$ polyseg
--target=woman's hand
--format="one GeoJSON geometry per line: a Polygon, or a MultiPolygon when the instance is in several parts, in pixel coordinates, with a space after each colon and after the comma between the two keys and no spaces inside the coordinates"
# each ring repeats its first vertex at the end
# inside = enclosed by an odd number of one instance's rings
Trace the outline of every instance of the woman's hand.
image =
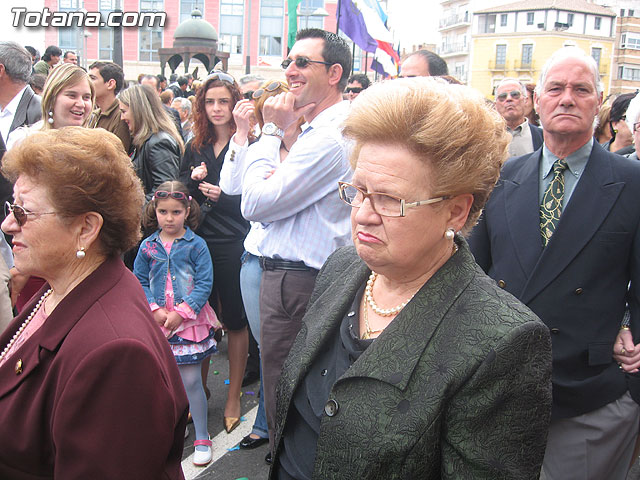
{"type": "Polygon", "coordinates": [[[175,331],[181,324],[183,320],[182,316],[180,316],[177,312],[173,311],[168,313],[164,326],[167,330],[175,331]]]}
{"type": "Polygon", "coordinates": [[[201,181],[205,179],[208,174],[207,168],[205,162],[200,162],[202,163],[198,166],[193,168],[192,172],[191,173],[191,179],[195,181],[201,181]]]}
{"type": "Polygon", "coordinates": [[[160,309],[154,311],[153,314],[154,319],[158,325],[163,326],[164,326],[167,319],[168,313],[168,311],[164,308],[158,308],[160,309]]]}
{"type": "Polygon", "coordinates": [[[236,124],[236,131],[234,137],[234,142],[239,145],[243,145],[247,141],[248,135],[251,129],[251,120],[254,114],[254,105],[250,100],[244,99],[237,102],[232,113],[236,124]]]}
{"type": "Polygon", "coordinates": [[[634,345],[631,332],[627,329],[620,329],[614,344],[613,352],[613,356],[615,360],[625,372],[632,373],[638,372],[640,367],[640,346],[634,345]]]}
{"type": "Polygon", "coordinates": [[[221,191],[220,187],[207,182],[202,181],[198,187],[202,194],[210,200],[216,203],[220,197],[221,191]]]}

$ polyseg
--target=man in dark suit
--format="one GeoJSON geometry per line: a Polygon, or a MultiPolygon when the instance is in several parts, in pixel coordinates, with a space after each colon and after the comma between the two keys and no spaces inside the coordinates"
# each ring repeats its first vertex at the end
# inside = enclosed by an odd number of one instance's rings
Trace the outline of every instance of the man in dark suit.
{"type": "MultiPolygon", "coordinates": [[[[40,99],[27,84],[32,70],[31,54],[18,43],[11,41],[0,41],[0,161],[6,150],[6,142],[11,134],[16,128],[26,125],[30,125],[40,120],[41,116],[41,104],[40,99]]],[[[12,185],[0,174],[0,201],[3,203],[12,199],[12,185]]],[[[0,213],[1,217],[4,218],[4,214],[0,213]]]]}
{"type": "Polygon", "coordinates": [[[507,130],[512,136],[512,140],[509,146],[509,156],[518,156],[533,152],[542,146],[543,142],[543,136],[542,131],[539,127],[530,124],[525,116],[525,104],[528,93],[526,88],[521,82],[514,78],[505,78],[500,82],[496,88],[495,97],[495,107],[498,112],[504,119],[507,125],[507,130]]]}
{"type": "Polygon", "coordinates": [[[630,357],[639,355],[632,343],[640,335],[640,204],[637,199],[640,188],[640,165],[606,151],[593,141],[593,124],[602,102],[602,86],[595,61],[576,47],[565,47],[554,54],[544,67],[534,100],[544,129],[544,147],[531,154],[508,160],[502,169],[501,177],[469,242],[478,263],[497,283],[532,309],[551,329],[553,345],[553,413],[543,468],[546,479],[625,479],[638,433],[639,406],[631,397],[637,398],[633,382],[612,358],[614,346],[622,354],[622,344],[617,340],[627,305],[630,313],[629,340],[630,357]]]}

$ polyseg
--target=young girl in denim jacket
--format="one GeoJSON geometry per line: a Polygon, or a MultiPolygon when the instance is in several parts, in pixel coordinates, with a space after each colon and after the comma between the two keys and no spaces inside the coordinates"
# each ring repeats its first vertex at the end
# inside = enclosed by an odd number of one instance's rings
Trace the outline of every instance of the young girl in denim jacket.
{"type": "Polygon", "coordinates": [[[190,197],[187,188],[179,181],[169,181],[160,185],[145,208],[143,223],[146,228],[157,228],[156,232],[142,241],[134,265],[134,272],[142,285],[155,319],[167,338],[176,359],[190,404],[190,409],[196,432],[195,450],[193,460],[194,465],[207,465],[212,459],[211,443],[207,428],[207,401],[201,379],[201,363],[217,350],[214,332],[219,323],[213,310],[207,301],[211,291],[213,280],[212,260],[205,241],[194,233],[200,214],[198,203],[190,197]]]}

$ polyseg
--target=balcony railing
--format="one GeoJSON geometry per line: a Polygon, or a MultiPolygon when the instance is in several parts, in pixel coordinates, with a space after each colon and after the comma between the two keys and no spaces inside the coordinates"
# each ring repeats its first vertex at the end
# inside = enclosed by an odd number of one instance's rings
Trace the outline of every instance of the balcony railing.
{"type": "Polygon", "coordinates": [[[496,71],[507,71],[508,69],[508,60],[503,63],[496,63],[495,59],[489,61],[489,67],[488,65],[489,70],[496,71]]]}
{"type": "Polygon", "coordinates": [[[468,14],[466,15],[451,15],[440,20],[439,23],[439,27],[440,29],[448,27],[453,25],[464,24],[470,24],[470,19],[468,14]]]}
{"type": "Polygon", "coordinates": [[[520,71],[529,71],[531,72],[535,70],[535,63],[533,60],[529,62],[523,62],[522,60],[514,61],[515,65],[515,70],[520,71]]]}
{"type": "Polygon", "coordinates": [[[459,43],[446,44],[437,48],[437,53],[440,55],[459,54],[463,54],[468,53],[469,49],[468,45],[461,42],[457,42],[459,43]]]}

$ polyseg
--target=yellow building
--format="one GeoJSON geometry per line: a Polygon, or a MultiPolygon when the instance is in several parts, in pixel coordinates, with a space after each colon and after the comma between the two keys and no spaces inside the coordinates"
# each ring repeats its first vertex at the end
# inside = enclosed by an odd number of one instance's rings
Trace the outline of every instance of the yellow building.
{"type": "Polygon", "coordinates": [[[611,9],[581,0],[528,0],[501,6],[475,11],[473,21],[471,68],[469,84],[479,90],[488,98],[492,99],[496,85],[505,77],[519,78],[524,83],[536,83],[544,64],[551,54],[563,46],[574,45],[592,55],[598,63],[606,97],[610,83],[615,34],[615,14],[611,9]]]}

